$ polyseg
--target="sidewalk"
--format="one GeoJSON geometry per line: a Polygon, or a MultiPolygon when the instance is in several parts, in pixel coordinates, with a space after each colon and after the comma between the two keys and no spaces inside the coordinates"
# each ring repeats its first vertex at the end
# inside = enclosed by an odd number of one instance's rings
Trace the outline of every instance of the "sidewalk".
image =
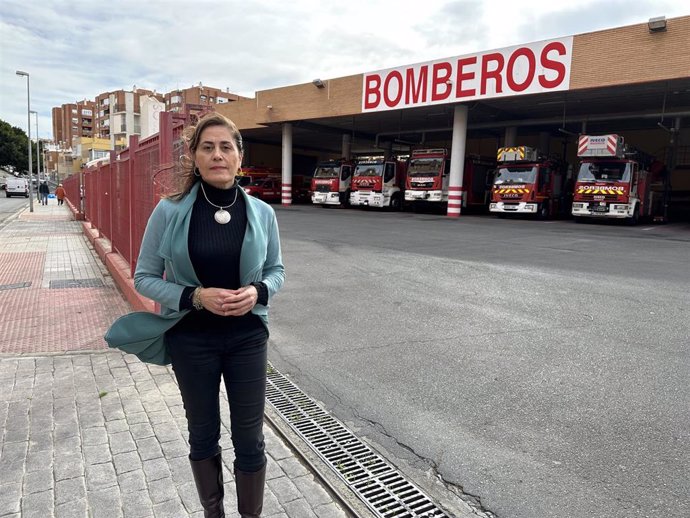
{"type": "MultiPolygon", "coordinates": [[[[113,319],[131,310],[66,205],[58,206],[53,198],[47,207],[34,202],[33,214],[27,208],[0,230],[0,461],[0,518],[17,518],[166,518],[203,517],[188,462],[184,411],[172,370],[139,362],[136,358],[108,349],[101,336],[113,319]]],[[[343,518],[348,516],[269,426],[265,426],[268,465],[264,517],[269,518],[343,518]]],[[[221,404],[223,424],[222,445],[225,451],[226,516],[237,516],[231,461],[228,406],[221,404]]]]}

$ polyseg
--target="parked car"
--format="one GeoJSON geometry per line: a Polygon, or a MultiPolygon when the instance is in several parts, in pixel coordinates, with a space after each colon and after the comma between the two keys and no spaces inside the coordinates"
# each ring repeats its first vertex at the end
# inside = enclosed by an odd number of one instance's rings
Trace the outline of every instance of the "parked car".
{"type": "Polygon", "coordinates": [[[27,198],[29,197],[29,187],[28,180],[23,178],[8,178],[6,188],[6,197],[17,196],[23,196],[27,198]]]}

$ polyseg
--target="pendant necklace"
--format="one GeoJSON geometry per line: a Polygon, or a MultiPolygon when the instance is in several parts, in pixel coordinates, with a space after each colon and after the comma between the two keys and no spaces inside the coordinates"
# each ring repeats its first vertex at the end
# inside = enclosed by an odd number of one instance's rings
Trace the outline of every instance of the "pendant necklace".
{"type": "Polygon", "coordinates": [[[206,195],[203,183],[199,183],[203,194],[207,202],[214,207],[220,209],[215,212],[214,217],[215,221],[220,224],[228,224],[231,220],[231,214],[225,209],[229,208],[233,206],[237,199],[238,192],[236,186],[235,191],[235,196],[233,202],[226,206],[225,207],[217,205],[211,202],[206,195]]]}

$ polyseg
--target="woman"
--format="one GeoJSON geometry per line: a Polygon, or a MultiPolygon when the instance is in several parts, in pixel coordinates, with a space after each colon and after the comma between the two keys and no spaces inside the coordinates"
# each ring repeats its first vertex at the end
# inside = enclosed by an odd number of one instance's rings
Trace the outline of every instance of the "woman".
{"type": "Polygon", "coordinates": [[[134,278],[136,290],[162,305],[162,314],[133,313],[117,320],[108,332],[106,339],[110,345],[137,354],[142,360],[160,364],[171,362],[179,385],[188,421],[191,467],[205,517],[224,518],[219,403],[219,384],[222,377],[226,387],[231,415],[232,439],[235,451],[234,468],[239,514],[243,518],[259,517],[262,511],[266,463],[262,430],[266,381],[268,300],[283,285],[284,275],[277,224],[272,207],[246,194],[234,181],[243,157],[242,137],[232,121],[219,114],[210,113],[185,132],[190,155],[184,168],[180,191],[159,202],[150,217],[142,243],[134,278]]]}
{"type": "Polygon", "coordinates": [[[62,205],[64,203],[64,199],[66,195],[65,188],[64,190],[63,184],[60,183],[56,189],[55,190],[55,195],[57,199],[58,203],[58,205],[62,205]]]}

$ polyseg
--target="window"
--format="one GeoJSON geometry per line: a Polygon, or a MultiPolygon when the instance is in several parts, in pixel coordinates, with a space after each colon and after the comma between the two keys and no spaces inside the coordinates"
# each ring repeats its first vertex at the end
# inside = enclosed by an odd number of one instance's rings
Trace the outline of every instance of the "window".
{"type": "Polygon", "coordinates": [[[81,110],[82,116],[92,116],[92,110],[88,109],[83,109],[81,110]]]}
{"type": "Polygon", "coordinates": [[[200,98],[201,101],[206,101],[207,99],[208,98],[204,95],[201,95],[200,98]]]}
{"type": "Polygon", "coordinates": [[[387,163],[385,167],[384,182],[388,182],[394,178],[395,174],[395,165],[391,163],[387,163]]]}
{"type": "Polygon", "coordinates": [[[182,100],[181,96],[175,95],[176,96],[172,96],[170,102],[173,104],[177,104],[181,102],[182,100]]]}

